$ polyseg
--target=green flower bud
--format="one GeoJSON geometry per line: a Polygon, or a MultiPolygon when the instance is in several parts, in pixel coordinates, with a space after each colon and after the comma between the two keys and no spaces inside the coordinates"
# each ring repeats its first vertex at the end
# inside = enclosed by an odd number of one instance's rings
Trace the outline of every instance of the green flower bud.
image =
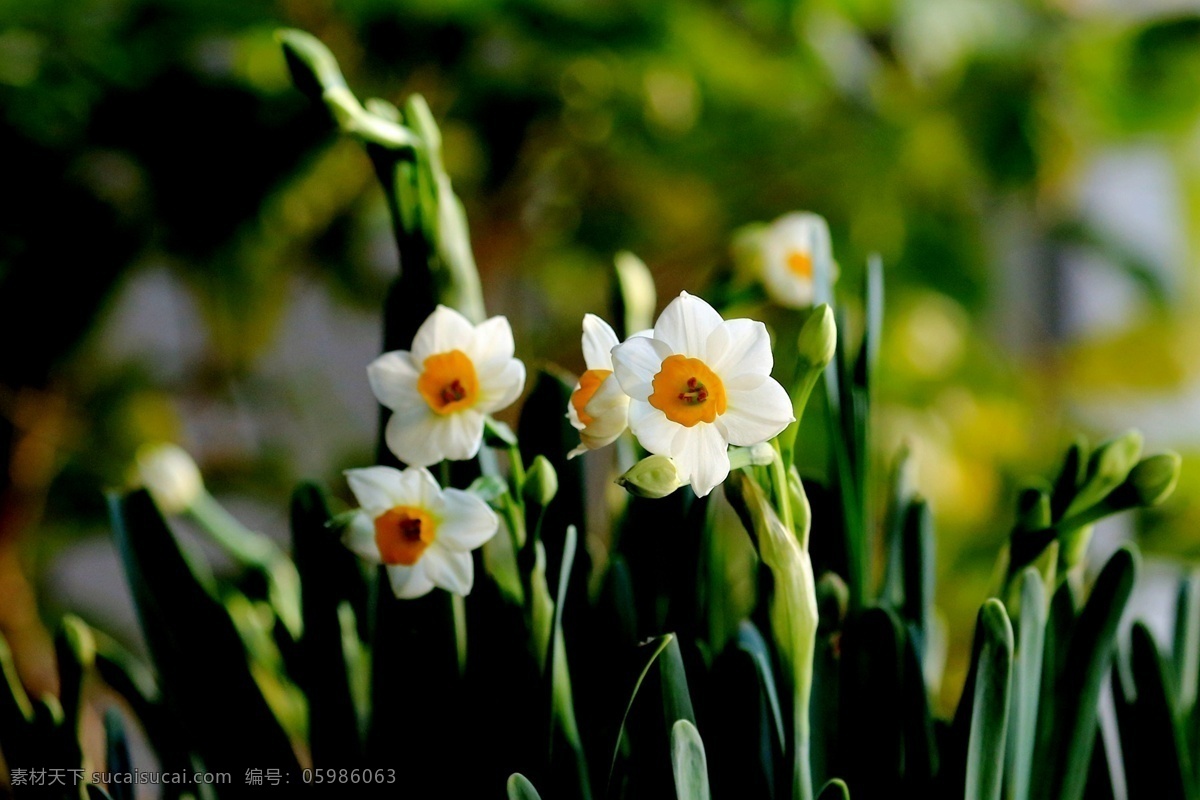
{"type": "Polygon", "coordinates": [[[1085,480],[1064,514],[1068,518],[1084,512],[1103,501],[1110,493],[1124,482],[1140,458],[1143,444],[1142,434],[1135,430],[1130,430],[1100,446],[1093,454],[1088,464],[1085,480]]]}
{"type": "Polygon", "coordinates": [[[552,501],[558,490],[558,480],[556,470],[549,460],[544,455],[537,455],[526,474],[523,494],[528,501],[544,508],[552,501]]]}
{"type": "Polygon", "coordinates": [[[812,311],[805,323],[797,339],[798,357],[808,365],[809,370],[821,370],[832,361],[836,350],[837,328],[832,310],[828,304],[821,304],[812,311]]]}
{"type": "Polygon", "coordinates": [[[1113,513],[1130,508],[1155,506],[1164,501],[1174,490],[1178,480],[1181,464],[1181,457],[1175,452],[1167,452],[1142,459],[1133,468],[1123,483],[1111,493],[1103,504],[1103,509],[1108,513],[1113,513]]]}
{"type": "Polygon", "coordinates": [[[1181,467],[1181,457],[1175,452],[1167,452],[1143,459],[1135,466],[1126,480],[1126,485],[1130,486],[1137,494],[1140,506],[1153,506],[1159,504],[1172,494],[1177,484],[1181,467]]]}
{"type": "Polygon", "coordinates": [[[656,499],[670,495],[684,484],[680,481],[677,468],[673,460],[666,456],[655,454],[641,460],[615,481],[631,494],[640,497],[656,499]]]}

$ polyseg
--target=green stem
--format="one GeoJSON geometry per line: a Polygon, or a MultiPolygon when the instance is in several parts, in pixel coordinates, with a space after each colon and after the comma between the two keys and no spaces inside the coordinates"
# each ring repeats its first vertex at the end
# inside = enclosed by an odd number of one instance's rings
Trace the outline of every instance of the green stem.
{"type": "Polygon", "coordinates": [[[781,520],[788,531],[794,534],[794,522],[792,512],[786,472],[779,442],[777,438],[772,444],[775,454],[771,464],[772,483],[781,520]]]}

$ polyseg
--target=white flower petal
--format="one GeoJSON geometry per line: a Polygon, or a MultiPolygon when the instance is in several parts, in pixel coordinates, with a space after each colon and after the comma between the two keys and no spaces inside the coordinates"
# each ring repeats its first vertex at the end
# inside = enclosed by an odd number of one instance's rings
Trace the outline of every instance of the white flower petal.
{"type": "Polygon", "coordinates": [[[420,367],[429,356],[454,350],[459,350],[467,354],[471,354],[475,340],[475,328],[461,313],[440,304],[418,329],[414,337],[411,354],[414,365],[420,367]]]}
{"type": "Polygon", "coordinates": [[[345,546],[360,557],[374,563],[379,563],[381,559],[376,542],[374,525],[372,519],[366,511],[355,513],[343,532],[342,541],[345,546]]]}
{"type": "Polygon", "coordinates": [[[387,408],[394,409],[413,404],[421,404],[425,403],[416,386],[421,371],[415,366],[409,353],[402,351],[392,351],[381,355],[369,364],[367,369],[369,385],[378,401],[387,408]]]}
{"type": "Polygon", "coordinates": [[[723,322],[720,314],[710,305],[702,299],[684,292],[665,308],[655,324],[654,331],[654,338],[664,342],[670,347],[672,353],[681,354],[707,361],[705,345],[709,336],[723,322]]]}
{"type": "Polygon", "coordinates": [[[663,360],[673,354],[670,346],[654,338],[640,337],[632,337],[614,348],[612,354],[615,375],[623,391],[632,398],[642,401],[653,393],[652,380],[661,369],[663,360]]]}
{"type": "MultiPolygon", "coordinates": [[[[574,404],[568,399],[566,416],[570,423],[575,429],[581,431],[586,427],[580,419],[574,404]]],[[[577,381],[572,390],[572,398],[575,392],[579,391],[581,387],[581,383],[577,381]]]]}
{"type": "Polygon", "coordinates": [[[484,415],[476,411],[466,410],[445,417],[446,424],[438,429],[438,435],[447,460],[467,460],[476,457],[482,443],[484,427],[484,415]]]}
{"type": "Polygon", "coordinates": [[[399,505],[408,505],[432,511],[439,511],[442,504],[441,487],[431,473],[423,466],[410,466],[401,473],[396,497],[399,505]]]}
{"type": "Polygon", "coordinates": [[[478,373],[495,372],[503,369],[514,356],[515,350],[513,335],[509,321],[504,316],[494,316],[474,328],[472,348],[465,351],[472,361],[478,373]]]}
{"type": "Polygon", "coordinates": [[[397,412],[388,421],[385,431],[385,439],[390,449],[401,461],[414,466],[429,466],[446,459],[455,460],[464,460],[472,458],[477,454],[482,441],[484,419],[481,413],[470,409],[447,415],[438,415],[427,409],[423,411],[397,412]]]}
{"type": "Polygon", "coordinates": [[[424,566],[426,574],[434,585],[456,594],[465,596],[470,593],[473,583],[473,560],[469,552],[456,552],[432,545],[424,553],[418,563],[424,566]]]}
{"type": "Polygon", "coordinates": [[[348,483],[360,507],[373,519],[388,510],[403,503],[403,474],[400,470],[386,466],[373,466],[365,468],[348,470],[344,473],[348,483]]]}
{"type": "Polygon", "coordinates": [[[669,420],[661,410],[655,408],[645,401],[631,400],[629,407],[629,426],[641,445],[649,452],[671,456],[672,443],[676,435],[684,426],[669,420]]]}
{"type": "Polygon", "coordinates": [[[499,519],[483,500],[476,496],[458,489],[448,488],[442,492],[443,505],[437,530],[437,543],[449,550],[459,552],[467,552],[481,546],[496,534],[499,524],[499,519]]]}
{"type": "Polygon", "coordinates": [[[627,427],[630,398],[624,393],[615,377],[610,375],[603,380],[585,407],[585,413],[594,420],[585,428],[590,435],[598,437],[616,437],[627,427]]]}
{"type": "Polygon", "coordinates": [[[414,599],[428,594],[434,587],[434,583],[428,574],[424,556],[414,566],[388,565],[386,569],[394,595],[399,599],[414,599]]]}
{"type": "Polygon", "coordinates": [[[747,319],[735,319],[724,322],[711,333],[706,343],[708,358],[707,365],[724,381],[749,373],[769,375],[774,364],[769,334],[764,323],[747,319]]]}
{"type": "Polygon", "coordinates": [[[588,369],[612,369],[612,349],[621,342],[610,325],[598,316],[589,313],[585,315],[583,322],[582,348],[585,362],[588,369]]]}
{"type": "Polygon", "coordinates": [[[725,413],[718,417],[715,423],[730,444],[741,446],[751,446],[775,437],[794,419],[791,400],[784,388],[772,378],[757,380],[757,376],[748,376],[744,379],[726,383],[727,408],[725,413]],[[752,384],[749,388],[742,388],[752,384]]]}
{"type": "Polygon", "coordinates": [[[676,433],[669,455],[676,463],[682,480],[689,482],[697,496],[702,497],[710,493],[713,488],[725,480],[731,470],[726,441],[715,424],[699,423],[689,428],[683,427],[676,433]]]}
{"type": "Polygon", "coordinates": [[[805,307],[812,304],[814,293],[814,281],[792,271],[788,265],[789,256],[795,252],[805,253],[812,259],[815,270],[819,263],[831,261],[829,234],[827,225],[821,217],[812,213],[800,212],[786,215],[775,221],[768,230],[763,243],[763,282],[772,298],[778,303],[792,307],[805,307]]]}
{"type": "Polygon", "coordinates": [[[504,408],[512,404],[520,395],[524,388],[526,376],[525,365],[519,360],[511,358],[504,363],[492,366],[490,371],[481,371],[477,373],[479,384],[479,396],[475,407],[485,413],[490,413],[504,408]]]}

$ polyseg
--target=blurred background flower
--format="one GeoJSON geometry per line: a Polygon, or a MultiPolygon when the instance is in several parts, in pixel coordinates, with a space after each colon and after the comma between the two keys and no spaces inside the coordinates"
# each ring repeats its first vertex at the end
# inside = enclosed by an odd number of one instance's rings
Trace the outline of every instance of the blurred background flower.
{"type": "MultiPolygon", "coordinates": [[[[1200,298],[1196,254],[1200,238],[1200,16],[1166,0],[1133,5],[1103,0],[619,0],[602,4],[554,0],[249,0],[237,4],[156,0],[12,0],[0,12],[0,152],[4,163],[0,255],[0,623],[32,688],[49,688],[51,651],[37,619],[70,609],[132,641],[137,635],[109,537],[101,489],[123,483],[143,443],[177,440],[198,459],[210,490],[252,527],[282,538],[287,491],[302,476],[336,485],[340,469],[370,463],[376,410],[363,370],[379,350],[378,308],[396,260],[384,199],[365,156],[291,87],[272,31],[281,24],[306,29],[330,45],[354,87],[394,102],[420,91],[443,127],[446,166],[466,207],[490,313],[509,315],[521,359],[583,371],[577,329],[585,311],[604,315],[613,254],[626,248],[647,260],[663,297],[734,285],[730,239],[739,227],[807,209],[827,217],[844,287],[855,294],[868,253],[882,255],[889,289],[880,386],[881,475],[901,441],[910,442],[939,526],[940,605],[960,635],[987,591],[995,552],[1011,524],[1012,496],[1021,477],[1046,472],[1073,430],[1099,434],[1139,425],[1151,451],[1172,446],[1186,455],[1179,495],[1137,526],[1146,551],[1183,558],[1200,554],[1200,330],[1192,323],[1200,298]]],[[[818,414],[800,432],[811,471],[824,469],[818,414]]],[[[1094,541],[1104,549],[1132,531],[1109,525],[1094,541]]],[[[728,305],[760,304],[762,295],[730,292],[728,305]]],[[[759,313],[780,330],[786,312],[759,313]]]]}

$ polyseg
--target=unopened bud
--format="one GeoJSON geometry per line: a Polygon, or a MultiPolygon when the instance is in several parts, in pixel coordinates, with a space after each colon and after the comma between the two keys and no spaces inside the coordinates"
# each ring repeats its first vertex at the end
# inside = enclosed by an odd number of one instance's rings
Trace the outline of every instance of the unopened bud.
{"type": "Polygon", "coordinates": [[[809,369],[821,370],[833,359],[836,349],[837,329],[832,310],[829,305],[824,303],[812,310],[797,339],[798,356],[809,365],[809,369]]]}
{"type": "Polygon", "coordinates": [[[673,493],[683,485],[679,478],[677,466],[670,457],[655,454],[641,460],[617,479],[617,483],[635,496],[654,499],[665,497],[673,493]]]}
{"type": "Polygon", "coordinates": [[[558,480],[556,470],[548,459],[542,455],[537,455],[526,474],[523,492],[526,499],[544,508],[548,505],[555,496],[558,490],[558,480]]]}
{"type": "Polygon", "coordinates": [[[149,492],[163,514],[179,514],[189,509],[204,490],[203,480],[195,462],[185,450],[175,444],[162,443],[146,445],[139,449],[137,456],[137,471],[140,482],[149,492]]]}
{"type": "Polygon", "coordinates": [[[1121,488],[1122,494],[1128,490],[1137,506],[1147,507],[1160,504],[1174,491],[1180,474],[1181,458],[1177,453],[1168,452],[1141,459],[1131,471],[1121,488]]]}

